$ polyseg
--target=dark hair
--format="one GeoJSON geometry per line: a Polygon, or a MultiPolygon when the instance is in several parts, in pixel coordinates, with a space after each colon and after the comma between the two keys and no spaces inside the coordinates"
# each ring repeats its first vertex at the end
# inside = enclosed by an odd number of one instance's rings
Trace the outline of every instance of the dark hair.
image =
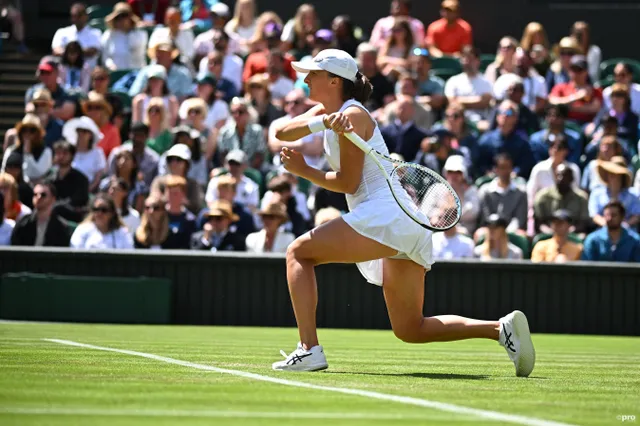
{"type": "Polygon", "coordinates": [[[368,100],[372,93],[373,87],[368,78],[359,71],[356,74],[356,81],[354,82],[331,73],[328,74],[332,77],[341,78],[343,83],[342,88],[342,95],[343,101],[354,99],[360,103],[364,103],[368,100]]]}
{"type": "Polygon", "coordinates": [[[615,200],[617,201],[611,201],[604,206],[603,211],[609,209],[613,208],[617,208],[621,216],[624,217],[626,214],[626,210],[622,202],[615,200]]]}
{"type": "Polygon", "coordinates": [[[630,64],[627,62],[620,62],[616,64],[616,67],[621,65],[624,68],[625,72],[626,72],[633,76],[634,75],[634,71],[630,64]]]}
{"type": "Polygon", "coordinates": [[[478,48],[471,45],[467,45],[462,48],[462,55],[466,55],[470,54],[474,56],[477,59],[479,59],[481,55],[481,50],[478,48]]]}
{"type": "MultiPolygon", "coordinates": [[[[111,197],[106,194],[102,193],[97,195],[91,204],[92,208],[97,202],[101,201],[105,202],[108,206],[109,210],[112,212],[112,216],[108,224],[108,232],[114,231],[124,226],[118,213],[116,208],[115,203],[111,197]]],[[[93,220],[93,213],[91,213],[86,220],[92,222],[93,220]]]]}
{"type": "Polygon", "coordinates": [[[61,59],[61,64],[63,65],[81,68],[83,67],[85,59],[83,50],[79,42],[75,41],[72,41],[67,44],[61,59]],[[71,47],[75,47],[79,53],[75,62],[76,63],[71,63],[68,56],[69,55],[69,51],[71,47]]]}
{"type": "MultiPolygon", "coordinates": [[[[338,15],[333,19],[332,23],[336,21],[337,20],[341,20],[347,28],[347,32],[349,36],[351,39],[356,40],[355,30],[355,26],[353,22],[353,21],[349,15],[338,15]]],[[[338,38],[336,33],[336,39],[338,38]]]]}
{"type": "Polygon", "coordinates": [[[141,132],[146,134],[148,136],[150,132],[149,126],[142,122],[138,121],[132,124],[130,128],[130,132],[133,133],[137,133],[141,132]]]}
{"type": "Polygon", "coordinates": [[[553,111],[559,116],[564,119],[568,119],[569,110],[567,106],[565,105],[549,105],[546,110],[546,114],[548,114],[553,111]]]}
{"type": "Polygon", "coordinates": [[[68,141],[66,140],[59,140],[53,144],[53,150],[54,152],[61,149],[70,152],[74,157],[76,153],[76,147],[68,141]]]}
{"type": "MultiPolygon", "coordinates": [[[[111,185],[115,184],[121,189],[127,192],[128,195],[130,189],[130,185],[125,179],[114,176],[112,176],[107,189],[108,190],[111,185]]],[[[122,217],[129,215],[129,207],[128,196],[125,196],[123,199],[122,205],[118,207],[120,207],[122,217]]]]}
{"type": "Polygon", "coordinates": [[[501,161],[508,161],[512,166],[513,168],[513,159],[508,153],[504,152],[498,154],[494,156],[494,165],[496,165],[501,161]]]}
{"type": "Polygon", "coordinates": [[[391,0],[393,1],[391,2],[396,1],[400,4],[398,5],[403,5],[410,11],[412,7],[412,0],[391,0]]]}
{"type": "Polygon", "coordinates": [[[277,57],[282,61],[284,61],[284,53],[278,48],[270,48],[269,51],[268,55],[271,57],[277,57]]]}
{"type": "Polygon", "coordinates": [[[118,159],[123,156],[128,156],[133,160],[134,166],[132,169],[131,174],[128,178],[130,187],[132,188],[135,186],[134,184],[137,178],[139,167],[138,161],[132,151],[128,150],[121,150],[115,154],[114,161],[116,172],[117,175],[118,171],[118,159]]]}
{"type": "Polygon", "coordinates": [[[72,4],[71,9],[76,8],[82,8],[86,15],[86,11],[87,7],[85,3],[80,2],[76,2],[72,4]]]}
{"type": "Polygon", "coordinates": [[[35,185],[36,186],[40,185],[47,188],[53,198],[57,198],[57,189],[53,181],[49,179],[47,179],[35,185]]]}
{"type": "Polygon", "coordinates": [[[291,184],[288,179],[284,176],[276,176],[267,184],[267,189],[273,192],[279,193],[293,190],[292,189],[291,184]]]}
{"type": "MultiPolygon", "coordinates": [[[[171,94],[170,93],[168,86],[166,78],[164,81],[163,79],[163,86],[162,95],[163,97],[171,94]]],[[[148,79],[146,85],[143,92],[146,94],[151,96],[151,90],[149,82],[150,82],[150,79],[148,79]]]]}
{"type": "Polygon", "coordinates": [[[191,138],[190,134],[181,132],[177,132],[174,136],[172,143],[172,146],[179,143],[179,135],[186,134],[192,142],[189,147],[191,152],[191,161],[186,161],[187,165],[187,171],[189,170],[191,163],[199,161],[202,155],[201,144],[201,140],[204,136],[201,134],[199,138],[195,139],[191,138]]]}

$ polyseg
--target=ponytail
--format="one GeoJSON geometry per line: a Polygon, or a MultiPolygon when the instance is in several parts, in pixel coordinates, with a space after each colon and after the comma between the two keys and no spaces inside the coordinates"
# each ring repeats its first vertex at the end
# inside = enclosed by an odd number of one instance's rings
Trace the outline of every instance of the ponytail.
{"type": "Polygon", "coordinates": [[[356,74],[356,82],[351,81],[330,73],[331,76],[341,78],[343,83],[342,88],[343,88],[342,95],[344,101],[351,99],[354,99],[360,103],[364,103],[368,100],[372,93],[373,87],[368,78],[359,71],[356,74]]]}

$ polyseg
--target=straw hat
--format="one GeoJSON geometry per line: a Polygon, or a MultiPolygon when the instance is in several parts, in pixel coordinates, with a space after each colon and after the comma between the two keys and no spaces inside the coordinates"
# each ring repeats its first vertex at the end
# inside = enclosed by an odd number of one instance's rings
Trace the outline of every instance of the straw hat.
{"type": "Polygon", "coordinates": [[[133,12],[133,10],[129,4],[125,2],[120,2],[115,4],[112,13],[111,13],[105,17],[105,22],[109,27],[113,27],[113,21],[118,17],[122,15],[128,15],[133,22],[134,26],[138,25],[139,19],[133,12]]]}
{"type": "Polygon", "coordinates": [[[42,103],[50,105],[54,105],[54,102],[52,98],[51,93],[48,89],[42,88],[34,91],[33,95],[31,99],[31,103],[35,104],[42,103]]]}
{"type": "Polygon", "coordinates": [[[626,188],[631,186],[632,176],[630,171],[627,166],[626,161],[623,156],[613,156],[610,161],[597,160],[597,171],[600,178],[607,186],[608,184],[609,175],[612,174],[621,175],[623,178],[622,188],[626,188]]]}
{"type": "Polygon", "coordinates": [[[226,186],[235,186],[237,185],[237,181],[234,177],[229,174],[225,174],[218,177],[216,183],[217,188],[223,187],[226,186]]]}
{"type": "Polygon", "coordinates": [[[279,202],[275,203],[271,202],[264,206],[258,213],[261,216],[269,215],[279,217],[283,223],[288,221],[289,219],[286,209],[286,206],[282,203],[279,202]]]}
{"type": "Polygon", "coordinates": [[[181,120],[185,120],[188,118],[188,114],[189,110],[194,109],[201,109],[203,112],[202,116],[206,118],[208,111],[208,106],[205,101],[201,98],[196,97],[192,97],[182,102],[179,109],[179,116],[181,120]]]}
{"type": "Polygon", "coordinates": [[[82,129],[90,131],[93,135],[93,142],[94,146],[104,137],[95,122],[90,118],[86,116],[72,119],[66,122],[63,127],[62,132],[63,137],[72,144],[76,146],[78,137],[77,130],[82,129]]]}
{"type": "Polygon", "coordinates": [[[94,91],[89,91],[87,99],[81,102],[83,112],[86,116],[88,106],[94,105],[98,105],[102,106],[109,116],[111,116],[113,112],[113,108],[109,103],[104,96],[94,91]]]}
{"type": "Polygon", "coordinates": [[[256,74],[249,78],[247,82],[246,81],[246,86],[245,90],[247,90],[252,86],[256,85],[267,90],[271,90],[269,88],[269,82],[268,75],[265,73],[259,73],[261,74],[256,74]]]}
{"type": "Polygon", "coordinates": [[[240,219],[239,216],[233,213],[232,206],[228,201],[222,200],[216,200],[209,205],[209,212],[207,213],[207,217],[224,217],[228,219],[232,222],[236,222],[240,219]]]}
{"type": "Polygon", "coordinates": [[[582,53],[582,50],[577,41],[574,37],[563,37],[560,42],[559,44],[559,48],[562,49],[569,49],[574,51],[577,53],[582,53]]]}
{"type": "Polygon", "coordinates": [[[157,50],[164,50],[170,52],[174,61],[180,54],[180,50],[173,44],[171,40],[167,40],[165,39],[153,45],[150,45],[147,51],[147,55],[152,61],[156,59],[156,54],[157,50]]]}
{"type": "Polygon", "coordinates": [[[26,127],[33,128],[39,130],[43,138],[45,135],[45,131],[42,126],[40,118],[36,115],[32,113],[27,113],[20,122],[16,124],[15,129],[16,127],[16,133],[19,135],[22,129],[26,127]]]}

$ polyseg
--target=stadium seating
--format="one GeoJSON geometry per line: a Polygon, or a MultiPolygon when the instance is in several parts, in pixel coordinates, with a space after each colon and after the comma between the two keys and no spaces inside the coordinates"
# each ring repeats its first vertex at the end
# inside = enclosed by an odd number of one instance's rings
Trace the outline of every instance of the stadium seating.
{"type": "Polygon", "coordinates": [[[608,60],[604,61],[600,64],[599,81],[606,81],[610,78],[613,78],[613,72],[616,65],[621,62],[627,64],[631,66],[633,70],[634,80],[636,82],[640,82],[640,61],[634,59],[626,58],[613,58],[608,60]]]}
{"type": "MultiPolygon", "coordinates": [[[[545,233],[541,233],[536,235],[533,239],[531,246],[533,249],[538,242],[546,240],[552,238],[552,234],[545,233]]],[[[567,236],[568,241],[578,244],[582,244],[584,242],[583,241],[578,235],[571,233],[567,236]]]]}
{"type": "MultiPolygon", "coordinates": [[[[514,233],[507,233],[510,244],[511,243],[518,247],[522,250],[524,260],[525,259],[530,259],[530,247],[529,240],[525,237],[521,235],[514,233]]],[[[486,236],[481,236],[475,245],[478,246],[485,242],[486,236]]]]}
{"type": "Polygon", "coordinates": [[[489,65],[495,61],[496,57],[496,55],[490,54],[482,54],[480,58],[480,71],[484,73],[489,65]]]}

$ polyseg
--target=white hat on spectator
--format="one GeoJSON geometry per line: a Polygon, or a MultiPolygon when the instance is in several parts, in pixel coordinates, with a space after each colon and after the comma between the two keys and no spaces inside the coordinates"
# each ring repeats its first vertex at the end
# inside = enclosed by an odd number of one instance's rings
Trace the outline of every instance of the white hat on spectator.
{"type": "Polygon", "coordinates": [[[229,17],[230,15],[230,10],[228,6],[226,4],[218,2],[211,7],[210,12],[220,17],[229,17]]]}
{"type": "Polygon", "coordinates": [[[247,155],[245,152],[239,149],[233,149],[235,150],[231,150],[226,156],[225,159],[227,162],[232,161],[236,162],[240,164],[246,164],[248,160],[247,155]]]}
{"type": "Polygon", "coordinates": [[[176,144],[169,149],[166,154],[166,158],[175,157],[182,159],[185,161],[190,162],[191,160],[191,150],[187,145],[183,144],[176,144]]]}
{"type": "Polygon", "coordinates": [[[342,50],[336,49],[325,49],[320,52],[312,59],[301,61],[292,62],[292,66],[298,73],[306,74],[314,70],[323,70],[341,77],[350,81],[355,82],[358,71],[358,66],[354,58],[348,53],[342,50]]]}
{"type": "Polygon", "coordinates": [[[93,147],[103,138],[103,135],[100,131],[96,123],[90,118],[86,116],[72,119],[66,122],[63,127],[62,132],[64,139],[76,146],[78,137],[77,130],[85,130],[90,131],[93,135],[93,147]]]}
{"type": "Polygon", "coordinates": [[[147,72],[147,77],[148,79],[155,78],[159,78],[163,80],[167,80],[167,72],[164,66],[157,64],[153,64],[148,67],[147,72]]]}
{"type": "Polygon", "coordinates": [[[453,155],[448,157],[443,168],[443,171],[448,172],[461,172],[466,180],[468,176],[468,171],[465,162],[464,157],[460,155],[453,155]]]}

